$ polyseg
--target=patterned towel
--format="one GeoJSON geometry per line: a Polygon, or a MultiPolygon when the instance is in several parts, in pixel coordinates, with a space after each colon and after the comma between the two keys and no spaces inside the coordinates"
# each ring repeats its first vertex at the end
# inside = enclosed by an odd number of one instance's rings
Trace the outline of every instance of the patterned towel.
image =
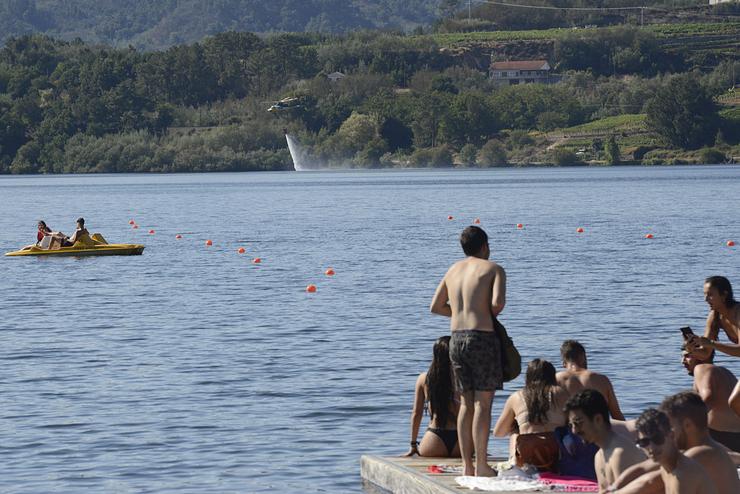
{"type": "Polygon", "coordinates": [[[598,484],[593,481],[576,477],[562,476],[543,472],[538,479],[513,478],[481,477],[464,476],[455,478],[456,482],[463,487],[493,492],[598,492],[598,484]]]}
{"type": "Polygon", "coordinates": [[[522,480],[510,478],[483,477],[465,476],[460,477],[456,477],[455,480],[460,486],[472,489],[476,489],[495,492],[534,492],[541,491],[545,489],[550,490],[545,485],[535,480],[522,480]]]}
{"type": "Polygon", "coordinates": [[[428,472],[433,474],[454,473],[462,473],[463,469],[462,466],[454,466],[442,464],[437,465],[430,465],[427,469],[428,472]]]}
{"type": "Polygon", "coordinates": [[[599,492],[598,483],[592,480],[579,477],[560,475],[548,472],[544,472],[539,475],[538,480],[543,483],[552,487],[557,492],[599,492]]]}

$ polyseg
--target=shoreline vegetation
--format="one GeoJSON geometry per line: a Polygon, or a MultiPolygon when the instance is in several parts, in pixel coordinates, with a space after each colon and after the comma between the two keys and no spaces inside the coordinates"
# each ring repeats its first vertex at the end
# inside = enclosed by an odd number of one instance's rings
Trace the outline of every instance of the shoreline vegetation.
{"type": "Polygon", "coordinates": [[[341,34],[301,33],[258,35],[247,32],[224,32],[195,43],[151,51],[87,44],[79,40],[65,41],[38,34],[9,38],[0,49],[0,174],[249,171],[294,169],[283,130],[295,137],[314,161],[326,168],[447,167],[708,164],[740,162],[740,57],[740,4],[722,6],[726,22],[678,22],[673,24],[449,32],[454,26],[480,27],[484,21],[450,16],[425,32],[421,28],[410,34],[370,31],[341,34]],[[562,80],[555,84],[496,85],[489,76],[489,63],[499,60],[547,60],[562,80]],[[296,103],[271,113],[266,110],[285,97],[296,103]],[[336,82],[326,76],[341,72],[336,82]]]}

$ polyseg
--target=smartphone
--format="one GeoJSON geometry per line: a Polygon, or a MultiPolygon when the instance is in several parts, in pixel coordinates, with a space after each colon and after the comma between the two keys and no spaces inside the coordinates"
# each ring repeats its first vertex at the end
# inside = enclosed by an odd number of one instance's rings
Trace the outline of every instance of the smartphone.
{"type": "Polygon", "coordinates": [[[695,335],[694,334],[691,328],[687,326],[688,327],[684,327],[680,328],[681,333],[682,332],[684,339],[686,339],[688,340],[691,336],[695,335]]]}

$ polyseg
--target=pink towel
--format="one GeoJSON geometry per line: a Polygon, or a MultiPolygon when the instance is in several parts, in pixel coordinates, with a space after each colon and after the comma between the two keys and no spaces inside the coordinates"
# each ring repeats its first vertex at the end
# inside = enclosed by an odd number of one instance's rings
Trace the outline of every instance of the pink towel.
{"type": "Polygon", "coordinates": [[[538,480],[544,484],[554,487],[557,491],[564,492],[599,492],[598,483],[592,480],[579,477],[560,475],[548,472],[544,472],[539,475],[538,480]]]}

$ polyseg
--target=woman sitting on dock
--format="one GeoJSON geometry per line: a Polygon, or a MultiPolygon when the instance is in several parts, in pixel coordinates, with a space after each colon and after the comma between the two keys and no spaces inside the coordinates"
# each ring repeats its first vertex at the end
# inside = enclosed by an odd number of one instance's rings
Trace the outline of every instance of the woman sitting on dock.
{"type": "Polygon", "coordinates": [[[411,419],[411,448],[405,456],[412,456],[416,454],[427,457],[460,457],[456,425],[459,408],[459,401],[455,395],[452,378],[452,371],[449,356],[449,346],[450,336],[442,336],[436,340],[433,349],[433,358],[428,371],[420,374],[416,380],[414,404],[411,419]],[[416,440],[427,400],[430,419],[427,429],[420,443],[416,440]]]}
{"type": "Polygon", "coordinates": [[[524,389],[513,393],[507,400],[493,431],[496,437],[512,436],[510,456],[519,467],[528,464],[535,466],[541,471],[556,471],[559,454],[559,447],[554,430],[567,424],[563,408],[569,397],[568,392],[557,384],[555,367],[549,362],[542,359],[534,359],[529,364],[527,369],[524,389]]]}

